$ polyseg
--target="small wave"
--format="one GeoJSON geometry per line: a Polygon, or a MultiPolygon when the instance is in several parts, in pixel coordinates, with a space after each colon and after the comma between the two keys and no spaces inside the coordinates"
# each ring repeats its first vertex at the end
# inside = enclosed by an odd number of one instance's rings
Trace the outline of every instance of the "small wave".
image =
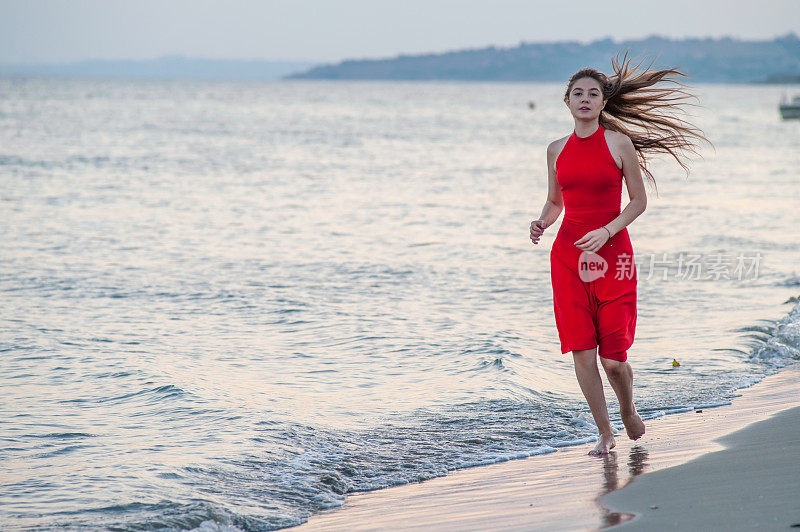
{"type": "Polygon", "coordinates": [[[35,167],[45,167],[49,168],[53,166],[53,164],[46,161],[41,161],[27,160],[21,157],[17,156],[9,156],[0,156],[0,166],[12,166],[35,167]]]}
{"type": "Polygon", "coordinates": [[[787,315],[776,321],[765,325],[748,327],[740,330],[740,332],[752,332],[748,336],[751,340],[749,357],[751,361],[759,363],[775,369],[782,368],[800,359],[800,303],[796,303],[787,315]]]}
{"type": "Polygon", "coordinates": [[[96,437],[97,435],[89,433],[77,432],[68,432],[66,433],[58,433],[36,434],[32,434],[20,436],[20,437],[25,438],[36,438],[59,439],[67,439],[89,437],[96,437]]]}
{"type": "Polygon", "coordinates": [[[591,415],[585,412],[581,412],[573,419],[573,423],[575,426],[589,428],[595,428],[596,426],[595,422],[591,415]]]}
{"type": "Polygon", "coordinates": [[[122,395],[107,398],[97,399],[96,403],[111,403],[118,402],[140,396],[153,396],[158,400],[174,397],[184,396],[189,395],[184,390],[173,385],[165,385],[150,389],[145,389],[122,395]]]}
{"type": "Polygon", "coordinates": [[[501,371],[506,371],[507,369],[505,366],[501,357],[497,357],[492,359],[482,359],[478,361],[474,367],[462,371],[478,371],[490,369],[493,369],[501,371]]]}
{"type": "Polygon", "coordinates": [[[215,521],[207,520],[209,521],[204,521],[197,527],[191,530],[190,532],[246,532],[234,525],[220,523],[215,521]]]}
{"type": "Polygon", "coordinates": [[[70,445],[51,451],[32,455],[30,458],[35,459],[44,459],[66,454],[79,449],[85,448],[91,446],[85,445],[70,445]]]}
{"type": "Polygon", "coordinates": [[[796,273],[792,273],[792,274],[781,280],[775,283],[778,286],[800,286],[800,277],[796,273]]]}

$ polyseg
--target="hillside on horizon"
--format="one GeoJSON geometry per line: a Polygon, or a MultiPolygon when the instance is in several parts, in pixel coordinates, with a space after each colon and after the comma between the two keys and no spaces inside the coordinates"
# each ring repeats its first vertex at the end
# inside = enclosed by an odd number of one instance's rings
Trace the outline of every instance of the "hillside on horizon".
{"type": "Polygon", "coordinates": [[[654,60],[653,68],[676,67],[696,81],[731,83],[800,83],[800,39],[794,31],[770,40],[748,41],[730,37],[673,39],[656,35],[637,40],[614,41],[610,38],[599,39],[586,44],[575,41],[543,42],[522,42],[516,47],[501,48],[493,46],[417,55],[400,55],[392,58],[352,60],[313,67],[306,71],[287,75],[283,79],[395,80],[523,81],[564,81],[581,67],[593,67],[607,73],[611,70],[611,57],[630,48],[629,57],[636,56],[635,64],[645,57],[644,67],[654,60]]]}

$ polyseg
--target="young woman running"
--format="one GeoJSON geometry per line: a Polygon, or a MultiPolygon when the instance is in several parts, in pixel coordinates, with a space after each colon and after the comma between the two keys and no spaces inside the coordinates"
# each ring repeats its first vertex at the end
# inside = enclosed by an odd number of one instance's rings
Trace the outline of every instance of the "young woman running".
{"type": "Polygon", "coordinates": [[[540,217],[531,223],[530,238],[537,245],[544,230],[555,222],[565,207],[565,215],[550,252],[551,277],[555,316],[562,353],[572,351],[577,379],[590,408],[599,432],[597,445],[589,455],[607,454],[615,445],[597,361],[598,356],[619,402],[621,418],[629,438],[635,440],[645,434],[645,426],[634,405],[632,388],[633,372],[627,360],[627,351],[633,344],[637,313],[637,273],[632,245],[626,227],[645,211],[647,201],[642,170],[655,187],[655,180],[647,168],[646,155],[659,152],[671,154],[688,173],[688,168],[675,152],[681,148],[696,153],[692,139],[708,140],[691,124],[667,114],[680,109],[679,101],[692,96],[677,87],[650,88],[661,81],[683,85],[669,76],[684,74],[675,69],[637,71],[642,63],[631,68],[626,52],[621,64],[612,58],[614,73],[610,77],[593,68],[581,69],[569,78],[564,100],[574,119],[574,132],[555,141],[547,147],[548,196],[540,217]],[[620,210],[623,177],[630,200],[624,210],[620,210]]]}

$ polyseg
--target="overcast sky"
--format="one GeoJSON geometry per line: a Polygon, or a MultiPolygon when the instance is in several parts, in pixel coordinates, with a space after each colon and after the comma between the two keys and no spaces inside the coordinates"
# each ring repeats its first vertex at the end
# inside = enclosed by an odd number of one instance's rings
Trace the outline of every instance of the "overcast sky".
{"type": "Polygon", "coordinates": [[[718,37],[726,35],[746,39],[768,39],[793,31],[800,34],[800,0],[656,0],[619,1],[615,0],[552,0],[545,2],[534,0],[453,1],[439,0],[218,0],[0,0],[0,63],[63,62],[93,58],[116,59],[146,59],[168,54],[181,54],[194,57],[281,60],[337,61],[348,58],[383,57],[404,53],[435,52],[488,45],[513,46],[523,41],[577,40],[583,42],[608,37],[615,39],[639,38],[654,34],[675,37],[718,37]]]}

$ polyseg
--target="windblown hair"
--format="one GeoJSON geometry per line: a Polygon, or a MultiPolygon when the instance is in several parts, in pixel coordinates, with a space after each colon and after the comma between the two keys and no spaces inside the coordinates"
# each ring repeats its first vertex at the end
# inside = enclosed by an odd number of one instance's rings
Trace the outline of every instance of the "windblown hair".
{"type": "Polygon", "coordinates": [[[613,75],[607,76],[594,68],[583,68],[571,76],[565,94],[567,98],[575,82],[582,78],[593,78],[600,84],[606,104],[599,117],[599,123],[605,128],[625,134],[631,139],[638,156],[640,166],[649,181],[656,187],[655,179],[647,166],[649,155],[655,153],[669,153],[689,175],[689,168],[680,152],[687,151],[697,155],[695,141],[701,140],[713,145],[700,131],[690,123],[673,115],[677,112],[685,113],[684,105],[691,105],[683,101],[695,97],[679,87],[687,86],[672,78],[676,76],[689,77],[675,68],[660,70],[650,70],[652,63],[643,71],[636,73],[644,60],[631,68],[627,50],[620,63],[616,57],[612,58],[613,75]],[[651,86],[663,81],[677,85],[656,88],[651,86]]]}

